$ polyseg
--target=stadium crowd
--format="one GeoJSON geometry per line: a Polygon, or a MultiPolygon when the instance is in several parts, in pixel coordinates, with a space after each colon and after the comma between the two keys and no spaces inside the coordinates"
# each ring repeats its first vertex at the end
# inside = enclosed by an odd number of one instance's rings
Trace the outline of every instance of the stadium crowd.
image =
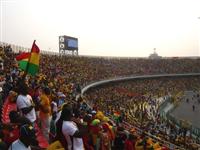
{"type": "MultiPolygon", "coordinates": [[[[160,80],[147,80],[134,82],[134,86],[130,83],[109,86],[99,90],[91,91],[86,97],[80,96],[81,88],[88,83],[109,78],[132,75],[171,73],[182,73],[199,72],[200,59],[163,59],[159,60],[139,59],[122,59],[100,58],[78,57],[61,56],[41,55],[40,62],[40,70],[39,74],[33,77],[28,75],[24,77],[24,72],[20,70],[15,59],[16,55],[9,46],[0,48],[0,70],[1,68],[0,81],[2,83],[0,99],[1,111],[0,149],[22,149],[39,149],[43,148],[54,149],[59,146],[69,150],[79,150],[83,149],[92,150],[108,150],[113,149],[118,150],[169,149],[146,135],[147,131],[154,135],[177,144],[181,144],[175,141],[180,134],[175,128],[167,134],[166,132],[162,133],[163,129],[157,133],[157,126],[160,128],[168,126],[164,121],[159,119],[159,115],[157,111],[159,103],[156,98],[167,95],[173,95],[188,88],[199,88],[198,84],[199,78],[175,80],[164,79],[160,80]],[[123,124],[124,120],[143,130],[137,133],[136,128],[127,129],[123,124]],[[48,144],[42,147],[41,141],[38,137],[40,130],[48,144]],[[14,105],[13,109],[5,113],[7,105],[14,105]],[[87,102],[91,103],[93,107],[88,106],[87,102]],[[175,134],[174,138],[168,137],[175,134]],[[132,92],[127,94],[127,90],[132,92]],[[156,121],[156,124],[152,123],[156,121]]],[[[192,149],[191,145],[188,145],[192,149]]]]}
{"type": "Polygon", "coordinates": [[[49,75],[53,77],[57,76],[62,77],[66,80],[67,83],[71,82],[80,84],[81,86],[86,85],[91,82],[110,78],[127,76],[134,75],[159,74],[168,73],[186,73],[199,72],[200,70],[198,66],[200,65],[200,59],[190,59],[186,58],[180,59],[175,58],[169,59],[160,59],[156,60],[146,59],[140,59],[110,58],[86,57],[54,56],[49,57],[48,55],[42,55],[41,60],[41,72],[49,75]]]}
{"type": "Polygon", "coordinates": [[[98,106],[98,109],[103,111],[107,115],[115,118],[115,112],[119,112],[121,118],[118,121],[122,120],[133,124],[137,127],[150,134],[156,135],[157,137],[165,140],[180,146],[184,146],[191,147],[196,143],[198,144],[200,142],[198,138],[193,138],[189,130],[187,132],[187,144],[185,144],[184,137],[184,133],[185,131],[175,126],[164,118],[160,117],[159,107],[163,99],[170,98],[173,103],[177,103],[177,101],[182,99],[183,95],[179,93],[184,93],[184,91],[190,91],[192,90],[199,91],[200,87],[199,85],[200,77],[191,77],[189,78],[180,78],[172,79],[168,78],[154,79],[150,79],[131,81],[127,81],[122,83],[118,83],[102,86],[98,88],[90,90],[87,94],[87,99],[91,100],[91,104],[98,106]]]}

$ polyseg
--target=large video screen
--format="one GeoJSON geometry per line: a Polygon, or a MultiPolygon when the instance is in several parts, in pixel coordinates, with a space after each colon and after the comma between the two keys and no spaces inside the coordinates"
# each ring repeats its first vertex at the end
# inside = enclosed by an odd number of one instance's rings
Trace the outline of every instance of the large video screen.
{"type": "Polygon", "coordinates": [[[70,50],[75,51],[73,50],[78,50],[78,38],[68,36],[64,35],[65,36],[59,36],[59,49],[62,50],[70,50]]]}
{"type": "Polygon", "coordinates": [[[67,45],[69,49],[78,49],[78,40],[76,39],[69,39],[68,37],[67,41],[67,45]]]}

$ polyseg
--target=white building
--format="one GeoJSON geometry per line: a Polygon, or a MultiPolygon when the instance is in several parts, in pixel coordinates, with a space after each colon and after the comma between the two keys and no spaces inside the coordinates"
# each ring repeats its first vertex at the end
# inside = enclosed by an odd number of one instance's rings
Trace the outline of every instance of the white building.
{"type": "Polygon", "coordinates": [[[149,55],[149,59],[160,59],[163,58],[156,53],[156,48],[154,48],[154,53],[153,53],[149,55]]]}

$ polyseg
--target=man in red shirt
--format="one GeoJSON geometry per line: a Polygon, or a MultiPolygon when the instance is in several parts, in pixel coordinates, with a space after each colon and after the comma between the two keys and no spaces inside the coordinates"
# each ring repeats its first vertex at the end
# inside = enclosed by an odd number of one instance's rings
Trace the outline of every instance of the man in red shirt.
{"type": "Polygon", "coordinates": [[[125,140],[125,150],[135,150],[135,139],[134,135],[130,134],[129,133],[129,138],[125,140]]]}

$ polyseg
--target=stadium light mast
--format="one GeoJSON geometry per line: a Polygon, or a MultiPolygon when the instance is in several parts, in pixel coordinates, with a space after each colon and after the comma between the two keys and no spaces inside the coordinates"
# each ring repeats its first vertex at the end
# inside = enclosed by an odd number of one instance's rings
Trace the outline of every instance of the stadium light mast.
{"type": "Polygon", "coordinates": [[[154,50],[154,55],[156,52],[156,48],[152,49],[154,50]]]}

